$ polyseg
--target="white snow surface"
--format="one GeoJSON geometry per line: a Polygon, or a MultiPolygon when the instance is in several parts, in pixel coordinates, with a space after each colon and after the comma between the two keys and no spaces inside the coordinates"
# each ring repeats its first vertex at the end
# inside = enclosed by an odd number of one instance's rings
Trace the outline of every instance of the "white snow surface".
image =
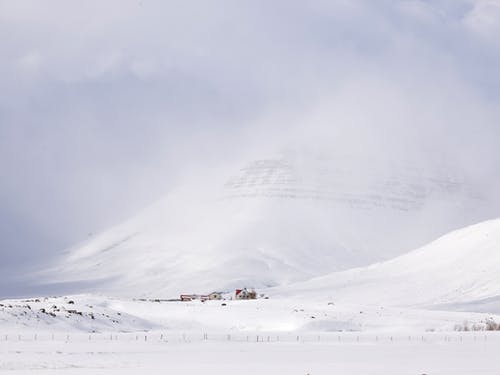
{"type": "Polygon", "coordinates": [[[421,337],[397,336],[392,340],[386,336],[358,336],[342,335],[339,342],[336,334],[332,337],[322,336],[319,343],[313,335],[306,340],[281,342],[263,340],[256,343],[254,335],[251,342],[241,341],[191,341],[191,336],[184,336],[184,340],[177,337],[155,335],[146,341],[123,335],[111,337],[80,337],[70,336],[68,340],[56,336],[56,340],[40,336],[36,342],[32,338],[0,340],[0,372],[19,374],[135,374],[143,372],[150,374],[220,375],[225,374],[252,375],[256,374],[319,375],[341,374],[358,375],[396,375],[407,374],[458,375],[481,375],[498,373],[498,347],[500,340],[499,335],[489,334],[485,338],[481,335],[441,335],[427,334],[421,337]]]}
{"type": "Polygon", "coordinates": [[[92,295],[76,295],[72,296],[35,298],[24,300],[4,300],[0,302],[0,334],[9,334],[55,332],[85,332],[90,333],[155,331],[172,332],[193,332],[199,335],[203,332],[235,334],[247,333],[251,334],[258,333],[264,334],[280,332],[284,334],[292,332],[405,332],[452,331],[467,324],[470,328],[474,327],[478,330],[484,330],[489,321],[500,322],[499,315],[484,313],[443,311],[341,303],[334,303],[326,299],[314,300],[290,298],[260,299],[249,301],[195,301],[189,302],[122,299],[92,295]]]}

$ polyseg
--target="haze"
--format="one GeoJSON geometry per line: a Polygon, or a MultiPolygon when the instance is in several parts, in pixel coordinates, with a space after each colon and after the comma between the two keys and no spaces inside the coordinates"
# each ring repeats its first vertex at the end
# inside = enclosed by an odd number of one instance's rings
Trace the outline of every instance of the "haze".
{"type": "Polygon", "coordinates": [[[194,175],[216,176],[242,162],[290,150],[345,154],[389,160],[410,159],[425,167],[444,160],[475,184],[493,192],[499,186],[500,92],[500,2],[495,0],[417,1],[237,1],[138,1],[77,2],[63,1],[0,1],[0,257],[0,292],[22,274],[59,255],[62,250],[133,215],[194,175]]]}

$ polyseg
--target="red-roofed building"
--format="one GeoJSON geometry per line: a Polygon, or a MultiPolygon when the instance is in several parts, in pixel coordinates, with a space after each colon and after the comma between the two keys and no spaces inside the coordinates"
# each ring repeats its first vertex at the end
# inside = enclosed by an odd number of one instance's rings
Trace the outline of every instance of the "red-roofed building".
{"type": "Polygon", "coordinates": [[[257,293],[253,290],[249,291],[245,288],[243,289],[236,289],[235,292],[235,299],[238,300],[243,300],[256,299],[257,295],[257,293]]]}

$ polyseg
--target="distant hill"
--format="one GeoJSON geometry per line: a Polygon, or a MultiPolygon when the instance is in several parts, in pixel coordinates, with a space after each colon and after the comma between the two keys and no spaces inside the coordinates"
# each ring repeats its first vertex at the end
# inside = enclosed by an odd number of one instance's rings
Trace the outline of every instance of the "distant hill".
{"type": "Polygon", "coordinates": [[[304,295],[321,298],[329,296],[332,300],[353,303],[373,304],[387,306],[409,306],[443,308],[459,310],[500,312],[500,219],[484,222],[454,231],[421,248],[391,260],[369,266],[336,273],[308,281],[276,292],[280,295],[304,295]]]}

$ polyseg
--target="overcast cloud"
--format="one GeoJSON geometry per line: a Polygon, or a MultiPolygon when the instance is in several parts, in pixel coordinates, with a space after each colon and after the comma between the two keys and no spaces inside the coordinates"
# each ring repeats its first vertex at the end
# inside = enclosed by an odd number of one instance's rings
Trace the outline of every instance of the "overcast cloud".
{"type": "Polygon", "coordinates": [[[243,160],[290,148],[339,148],[352,153],[362,152],[393,157],[409,152],[427,156],[430,163],[437,153],[458,163],[479,182],[495,187],[499,177],[500,95],[500,0],[376,1],[151,1],[0,1],[0,270],[4,281],[57,254],[62,249],[129,216],[167,192],[187,175],[206,168],[215,168],[228,160],[243,160]]]}

